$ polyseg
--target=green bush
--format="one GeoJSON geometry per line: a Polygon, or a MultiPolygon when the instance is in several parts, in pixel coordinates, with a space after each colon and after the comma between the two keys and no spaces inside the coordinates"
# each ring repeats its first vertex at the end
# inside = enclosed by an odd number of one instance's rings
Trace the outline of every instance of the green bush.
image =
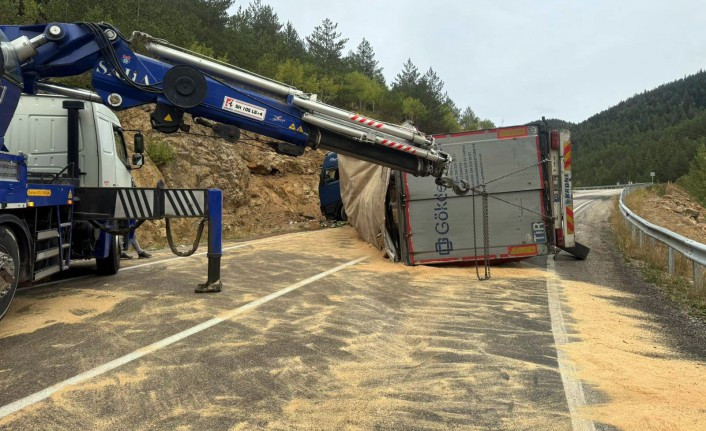
{"type": "Polygon", "coordinates": [[[146,138],[146,151],[148,155],[157,167],[162,167],[176,160],[176,153],[169,143],[170,142],[157,138],[150,137],[152,138],[146,138]]]}
{"type": "Polygon", "coordinates": [[[702,205],[706,206],[706,144],[702,143],[698,148],[696,154],[691,162],[689,172],[679,179],[678,184],[683,187],[699,201],[702,205]]]}

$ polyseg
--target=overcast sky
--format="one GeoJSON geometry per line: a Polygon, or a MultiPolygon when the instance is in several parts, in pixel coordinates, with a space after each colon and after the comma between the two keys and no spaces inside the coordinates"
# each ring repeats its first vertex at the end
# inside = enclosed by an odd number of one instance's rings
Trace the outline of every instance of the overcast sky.
{"type": "MultiPolygon", "coordinates": [[[[348,49],[354,49],[363,37],[371,42],[389,83],[400,70],[408,57],[422,72],[432,66],[445,82],[445,88],[459,107],[471,106],[478,116],[490,118],[499,126],[523,123],[542,117],[581,121],[637,93],[696,72],[706,66],[706,1],[700,0],[524,0],[434,0],[386,0],[362,1],[320,0],[261,0],[274,8],[282,22],[291,21],[303,39],[326,17],[338,23],[343,36],[349,38],[348,49]]],[[[248,0],[238,0],[232,12],[240,5],[246,5],[248,0]]]]}

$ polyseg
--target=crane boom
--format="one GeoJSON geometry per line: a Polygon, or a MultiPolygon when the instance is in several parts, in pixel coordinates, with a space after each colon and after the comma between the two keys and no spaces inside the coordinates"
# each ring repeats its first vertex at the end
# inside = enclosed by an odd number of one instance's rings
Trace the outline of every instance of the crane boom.
{"type": "MultiPolygon", "coordinates": [[[[432,137],[424,135],[415,129],[383,122],[323,103],[317,97],[290,86],[170,44],[165,41],[137,32],[128,40],[113,26],[103,23],[52,23],[45,25],[21,26],[0,26],[1,30],[10,41],[5,48],[14,50],[21,65],[25,93],[36,93],[37,89],[51,84],[43,83],[42,79],[75,75],[92,70],[92,84],[103,103],[117,110],[152,103],[157,106],[151,117],[153,128],[168,133],[184,129],[183,117],[185,113],[260,134],[290,144],[289,154],[302,154],[306,146],[327,149],[386,166],[417,176],[434,176],[440,184],[448,185],[452,182],[443,176],[451,157],[437,148],[432,137]],[[134,37],[146,39],[145,48],[154,58],[135,53],[130,46],[134,37]]],[[[0,125],[0,134],[4,135],[6,127],[0,125]]],[[[60,88],[53,86],[53,91],[61,92],[60,88]]]]}

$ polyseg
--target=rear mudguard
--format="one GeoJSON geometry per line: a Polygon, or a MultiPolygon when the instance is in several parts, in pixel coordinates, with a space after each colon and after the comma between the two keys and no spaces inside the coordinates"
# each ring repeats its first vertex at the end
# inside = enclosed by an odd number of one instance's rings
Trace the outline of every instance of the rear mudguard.
{"type": "Polygon", "coordinates": [[[590,248],[582,244],[575,240],[575,247],[559,247],[563,250],[580,260],[585,260],[590,252],[590,248]]]}

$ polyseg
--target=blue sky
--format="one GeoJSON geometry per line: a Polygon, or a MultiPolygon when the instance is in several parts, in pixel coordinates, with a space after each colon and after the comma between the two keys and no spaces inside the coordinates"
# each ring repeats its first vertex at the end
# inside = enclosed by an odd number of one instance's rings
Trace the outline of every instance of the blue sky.
{"type": "MultiPolygon", "coordinates": [[[[423,71],[432,66],[446,83],[445,88],[459,107],[471,106],[478,116],[489,118],[499,125],[524,123],[542,116],[580,121],[642,91],[696,72],[706,66],[706,1],[604,0],[491,1],[411,0],[342,1],[338,0],[261,0],[273,7],[283,22],[291,21],[303,38],[326,17],[338,23],[343,36],[350,39],[348,48],[353,50],[364,36],[371,42],[388,82],[399,72],[408,57],[423,71]]],[[[248,1],[236,1],[233,13],[248,1]]]]}

